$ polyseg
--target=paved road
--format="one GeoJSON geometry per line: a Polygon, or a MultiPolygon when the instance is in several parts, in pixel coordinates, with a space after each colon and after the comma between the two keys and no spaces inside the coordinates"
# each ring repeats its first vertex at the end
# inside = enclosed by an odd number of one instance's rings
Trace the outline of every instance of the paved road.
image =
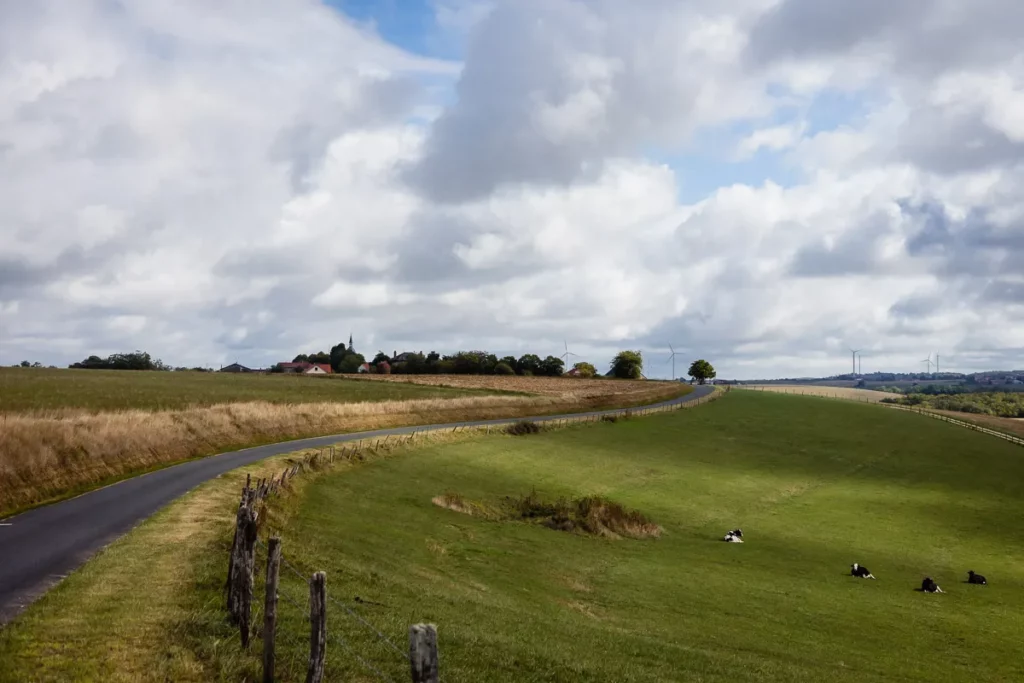
{"type": "MultiPolygon", "coordinates": [[[[380,437],[455,426],[478,426],[506,424],[515,421],[507,419],[396,428],[294,440],[225,453],[180,464],[142,475],[60,502],[32,510],[0,521],[0,624],[3,624],[102,548],[140,523],[162,507],[199,485],[223,473],[268,457],[301,449],[319,447],[370,437],[380,437]]],[[[700,386],[686,396],[655,405],[660,406],[689,402],[712,393],[712,387],[700,386]]],[[[539,422],[571,417],[622,413],[621,409],[567,415],[542,416],[531,418],[539,422]]]]}

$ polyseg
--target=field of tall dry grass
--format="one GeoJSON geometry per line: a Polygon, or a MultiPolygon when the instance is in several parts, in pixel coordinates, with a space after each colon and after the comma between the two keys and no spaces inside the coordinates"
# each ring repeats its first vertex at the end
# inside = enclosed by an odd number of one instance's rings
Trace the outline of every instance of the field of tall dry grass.
{"type": "Polygon", "coordinates": [[[679,383],[657,382],[641,380],[623,380],[550,377],[499,376],[491,375],[366,375],[355,376],[358,380],[420,385],[466,390],[508,391],[571,399],[587,399],[613,395],[617,397],[640,396],[664,390],[666,386],[678,389],[679,383]]]}
{"type": "Polygon", "coordinates": [[[0,414],[0,517],[27,506],[88,489],[134,473],[188,459],[258,444],[329,434],[409,425],[500,418],[638,405],[677,395],[685,388],[664,383],[599,382],[610,386],[605,392],[552,392],[543,380],[517,383],[519,391],[536,388],[530,396],[480,395],[451,398],[350,403],[328,402],[281,404],[265,402],[226,403],[171,410],[123,410],[94,413],[76,411],[30,412],[7,412],[0,414]],[[633,384],[644,384],[646,391],[640,391],[633,384]]]}
{"type": "Polygon", "coordinates": [[[741,385],[742,389],[762,391],[770,391],[780,393],[808,395],[868,402],[878,402],[887,397],[891,397],[893,395],[885,392],[862,389],[826,386],[767,384],[769,385],[741,385]]]}

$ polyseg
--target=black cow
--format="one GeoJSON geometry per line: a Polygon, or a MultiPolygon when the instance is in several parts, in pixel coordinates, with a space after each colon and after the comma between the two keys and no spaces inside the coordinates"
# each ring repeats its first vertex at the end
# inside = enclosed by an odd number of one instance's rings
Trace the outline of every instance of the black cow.
{"type": "Polygon", "coordinates": [[[987,580],[983,575],[977,574],[972,570],[967,573],[969,574],[968,583],[982,585],[987,585],[987,580]]]}
{"type": "Polygon", "coordinates": [[[743,533],[741,529],[737,528],[728,532],[723,538],[724,541],[728,542],[739,543],[743,543],[742,539],[743,533]]]}
{"type": "Polygon", "coordinates": [[[940,593],[944,592],[941,589],[934,581],[931,577],[927,577],[922,581],[921,591],[929,593],[940,593]]]}

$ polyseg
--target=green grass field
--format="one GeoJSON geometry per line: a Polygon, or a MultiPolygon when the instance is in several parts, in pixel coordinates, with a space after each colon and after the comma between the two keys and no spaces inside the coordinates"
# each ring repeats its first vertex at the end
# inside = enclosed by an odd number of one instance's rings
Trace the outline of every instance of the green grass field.
{"type": "MultiPolygon", "coordinates": [[[[1024,563],[1020,520],[1024,515],[1024,449],[926,417],[874,406],[768,393],[734,392],[715,403],[677,413],[610,424],[601,423],[523,437],[493,436],[417,447],[298,480],[298,493],[277,499],[267,529],[282,534],[284,553],[303,573],[326,570],[328,595],[343,601],[404,649],[409,623],[438,624],[442,680],[448,683],[620,681],[957,681],[1024,681],[1024,563]],[[522,522],[483,520],[438,507],[430,499],[449,491],[483,503],[534,489],[547,498],[601,494],[649,515],[665,532],[657,539],[617,540],[574,535],[522,522]],[[933,596],[914,591],[925,574],[934,577],[947,593],[933,596]],[[849,566],[854,560],[872,569],[877,581],[850,578],[849,566]],[[725,544],[720,536],[735,525],[744,528],[746,544],[725,544]],[[990,578],[986,588],[963,583],[970,568],[990,578]]],[[[245,654],[224,616],[223,583],[239,477],[239,471],[204,485],[128,534],[0,632],[0,681],[113,680],[259,680],[260,640],[245,654]]],[[[329,603],[327,680],[378,681],[351,653],[355,652],[394,681],[408,680],[407,664],[334,603],[329,603]]],[[[283,567],[278,634],[278,681],[304,681],[309,638],[305,583],[283,567]]],[[[262,600],[263,551],[258,552],[257,595],[262,600]]]]}
{"type": "MultiPolygon", "coordinates": [[[[505,437],[423,450],[321,478],[310,485],[284,533],[286,554],[308,570],[325,569],[330,592],[351,602],[355,595],[385,604],[358,609],[402,645],[409,622],[438,623],[444,681],[1024,681],[1024,563],[1020,519],[1024,518],[1024,451],[1013,445],[920,416],[812,398],[736,393],[702,409],[661,417],[518,438],[505,437]],[[646,513],[666,529],[660,540],[632,541],[576,536],[518,522],[490,522],[436,507],[430,498],[449,490],[480,502],[528,492],[534,487],[550,496],[600,493],[646,513]],[[914,590],[928,574],[948,593],[930,596],[914,590]],[[735,525],[745,529],[745,545],[725,544],[719,537],[735,525]],[[856,560],[870,568],[877,581],[850,578],[849,565],[856,560]],[[968,568],[989,576],[987,588],[964,584],[968,568]]],[[[335,609],[329,626],[396,681],[406,678],[401,660],[376,645],[367,631],[335,609]]],[[[282,606],[285,680],[300,680],[308,633],[295,607],[282,606]]],[[[328,676],[333,680],[372,680],[348,653],[334,647],[328,676]]],[[[289,574],[282,589],[302,601],[306,588],[289,574]]]]}
{"type": "Polygon", "coordinates": [[[105,370],[0,368],[0,412],[73,408],[101,411],[130,409],[163,410],[233,402],[266,401],[274,403],[294,403],[332,401],[350,402],[425,399],[487,394],[491,392],[395,383],[351,381],[338,377],[311,377],[279,375],[185,372],[157,372],[105,370]]]}

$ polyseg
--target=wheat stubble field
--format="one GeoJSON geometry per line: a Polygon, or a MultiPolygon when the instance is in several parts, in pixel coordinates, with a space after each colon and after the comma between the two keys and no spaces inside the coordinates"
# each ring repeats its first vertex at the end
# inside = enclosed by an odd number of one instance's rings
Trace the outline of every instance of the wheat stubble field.
{"type": "Polygon", "coordinates": [[[409,425],[507,417],[645,404],[680,394],[685,388],[665,383],[601,381],[603,392],[576,390],[577,379],[494,378],[492,385],[439,386],[431,377],[421,383],[356,381],[339,377],[328,378],[216,373],[27,369],[4,368],[0,370],[0,516],[100,486],[127,476],[193,458],[260,444],[321,435],[409,425]],[[556,383],[567,388],[560,392],[553,389],[556,383]]]}
{"type": "Polygon", "coordinates": [[[792,385],[780,385],[776,384],[762,385],[742,385],[740,388],[757,391],[767,391],[779,393],[798,395],[806,395],[859,401],[864,402],[878,403],[883,399],[893,395],[885,392],[862,389],[826,386],[792,385]]]}

